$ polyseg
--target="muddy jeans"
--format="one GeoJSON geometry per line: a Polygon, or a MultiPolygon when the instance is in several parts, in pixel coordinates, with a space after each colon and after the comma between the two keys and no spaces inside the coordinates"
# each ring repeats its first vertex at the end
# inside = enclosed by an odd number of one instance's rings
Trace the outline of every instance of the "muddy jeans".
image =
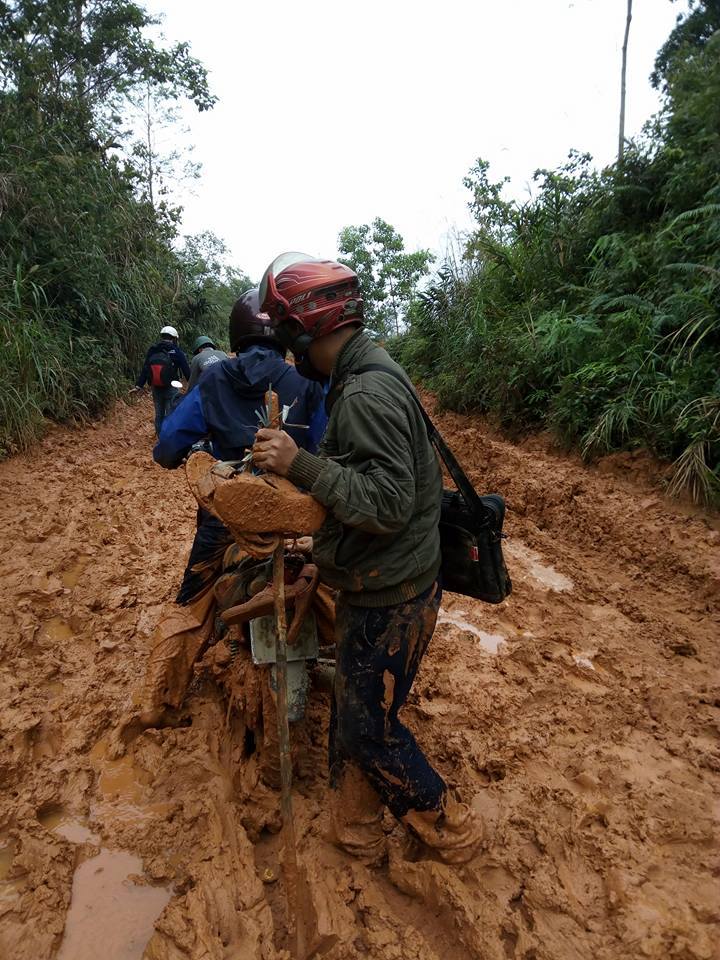
{"type": "Polygon", "coordinates": [[[215,615],[215,600],[213,586],[221,571],[225,551],[233,541],[230,533],[219,520],[201,507],[198,511],[195,537],[180,589],[174,603],[167,605],[151,639],[151,651],[146,670],[143,694],[143,708],[149,710],[167,705],[177,707],[181,704],[191,678],[194,664],[202,654],[212,633],[215,615]]]}
{"type": "Polygon", "coordinates": [[[167,387],[153,387],[152,390],[153,401],[155,410],[155,433],[159,437],[162,424],[165,418],[174,408],[174,403],[179,391],[174,387],[171,386],[167,387]]]}
{"type": "Polygon", "coordinates": [[[335,689],[331,715],[329,754],[331,787],[337,791],[351,766],[359,770],[383,802],[398,819],[411,811],[441,810],[447,789],[446,784],[429,763],[412,734],[399,719],[398,713],[407,699],[422,658],[433,634],[442,593],[439,583],[435,584],[411,602],[380,608],[364,608],[347,604],[341,597],[337,605],[337,655],[335,689]]]}
{"type": "Polygon", "coordinates": [[[202,592],[210,583],[214,583],[221,572],[223,557],[227,548],[234,542],[231,533],[219,519],[200,506],[197,513],[196,533],[178,594],[175,603],[183,605],[189,603],[202,592]]]}

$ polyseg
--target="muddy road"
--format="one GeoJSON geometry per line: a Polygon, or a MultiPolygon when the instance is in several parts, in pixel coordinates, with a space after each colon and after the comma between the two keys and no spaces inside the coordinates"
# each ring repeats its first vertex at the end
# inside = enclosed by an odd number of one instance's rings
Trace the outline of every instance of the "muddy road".
{"type": "MultiPolygon", "coordinates": [[[[404,715],[436,766],[486,817],[492,833],[485,853],[463,868],[403,860],[402,833],[394,829],[388,865],[368,871],[323,842],[327,693],[314,690],[295,805],[310,934],[316,957],[391,960],[611,960],[640,957],[703,960],[720,956],[720,889],[717,822],[712,804],[720,786],[720,626],[720,535],[716,521],[665,500],[649,480],[653,469],[642,458],[620,457],[593,470],[552,452],[540,441],[517,447],[496,438],[480,421],[446,414],[438,422],[481,489],[502,491],[508,501],[508,559],[516,588],[510,600],[496,608],[446,594],[439,625],[404,715]]],[[[209,676],[195,678],[180,725],[145,733],[119,761],[107,758],[108,734],[140,685],[148,636],[164,601],[173,598],[191,541],[195,510],[182,474],[163,471],[151,462],[151,414],[143,404],[119,408],[104,423],[78,431],[57,430],[31,454],[0,465],[0,956],[9,960],[140,960],[268,960],[287,956],[277,797],[262,785],[239,718],[209,676]]]]}

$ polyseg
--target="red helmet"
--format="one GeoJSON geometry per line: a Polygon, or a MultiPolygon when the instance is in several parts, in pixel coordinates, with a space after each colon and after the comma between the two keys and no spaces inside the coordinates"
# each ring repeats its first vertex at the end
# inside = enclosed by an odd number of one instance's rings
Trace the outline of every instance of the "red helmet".
{"type": "Polygon", "coordinates": [[[298,252],[290,252],[278,256],[266,270],[259,288],[260,306],[269,314],[277,337],[297,355],[303,355],[312,341],[348,324],[363,322],[363,306],[357,274],[347,266],[333,261],[316,259],[298,252]]]}

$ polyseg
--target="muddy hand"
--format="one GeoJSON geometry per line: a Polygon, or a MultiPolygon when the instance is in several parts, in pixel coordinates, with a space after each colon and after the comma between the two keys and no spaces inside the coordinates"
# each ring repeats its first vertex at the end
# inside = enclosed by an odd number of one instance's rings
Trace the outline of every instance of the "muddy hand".
{"type": "Polygon", "coordinates": [[[294,553],[301,553],[311,555],[313,548],[313,538],[310,536],[304,536],[294,539],[287,539],[285,542],[286,549],[294,553]]]}
{"type": "Polygon", "coordinates": [[[262,469],[276,474],[285,478],[298,451],[298,447],[289,434],[283,431],[265,428],[257,430],[255,441],[252,450],[253,460],[256,465],[262,469]]]}
{"type": "Polygon", "coordinates": [[[145,730],[160,725],[165,711],[160,707],[143,709],[135,709],[124,714],[118,724],[109,736],[108,755],[109,759],[117,759],[124,756],[127,747],[145,730]]]}

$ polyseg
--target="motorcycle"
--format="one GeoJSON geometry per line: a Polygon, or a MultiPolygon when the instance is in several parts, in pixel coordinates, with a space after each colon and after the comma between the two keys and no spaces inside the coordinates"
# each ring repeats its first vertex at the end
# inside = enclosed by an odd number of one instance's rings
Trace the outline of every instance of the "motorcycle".
{"type": "MultiPolygon", "coordinates": [[[[271,787],[279,786],[279,758],[276,705],[277,679],[275,662],[276,630],[272,584],[272,559],[255,559],[235,545],[226,551],[221,574],[215,584],[216,614],[209,652],[204,659],[214,661],[216,677],[227,692],[229,708],[240,713],[244,724],[246,751],[257,755],[261,777],[271,787]]],[[[319,582],[317,568],[291,543],[285,551],[285,588],[288,625],[287,638],[288,678],[288,718],[291,725],[291,738],[297,741],[307,709],[313,677],[324,688],[331,682],[334,662],[334,598],[319,582]]]]}

